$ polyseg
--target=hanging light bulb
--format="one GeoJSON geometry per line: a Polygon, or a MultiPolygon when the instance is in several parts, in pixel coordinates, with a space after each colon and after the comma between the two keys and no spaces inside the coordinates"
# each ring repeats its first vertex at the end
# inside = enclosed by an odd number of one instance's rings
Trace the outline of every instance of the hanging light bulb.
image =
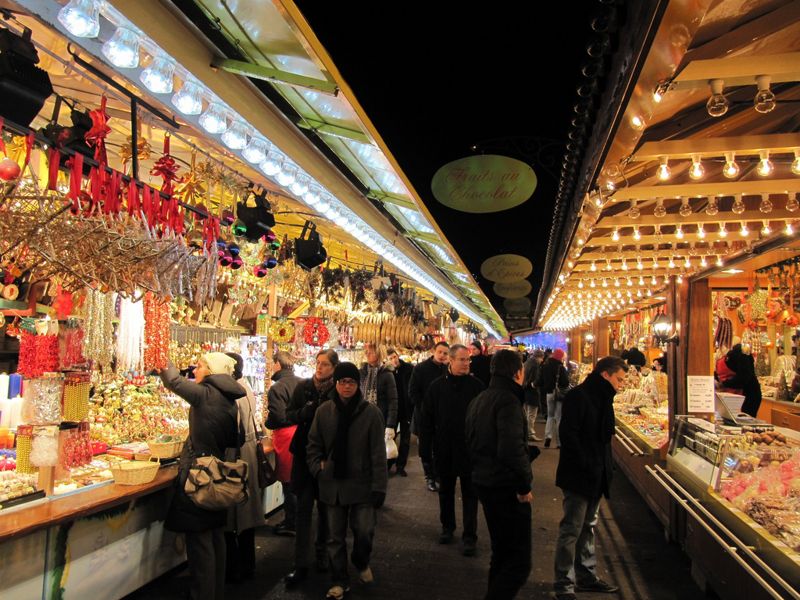
{"type": "Polygon", "coordinates": [[[759,175],[763,177],[769,176],[773,171],[773,165],[769,157],[769,151],[760,151],[760,160],[756,170],[759,175]]]}
{"type": "Polygon", "coordinates": [[[597,269],[596,264],[594,260],[591,261],[590,270],[593,272],[597,271],[597,269]]]}
{"type": "Polygon", "coordinates": [[[765,214],[770,213],[773,209],[773,203],[769,199],[769,194],[762,194],[761,199],[759,206],[759,211],[765,214]]]}
{"type": "Polygon", "coordinates": [[[60,9],[56,19],[66,28],[69,33],[76,37],[85,38],[93,38],[97,36],[99,32],[99,5],[93,0],[70,0],[64,7],[60,9]]]}
{"type": "Polygon", "coordinates": [[[642,298],[643,296],[641,289],[638,289],[637,292],[636,297],[638,298],[642,298]]]}
{"type": "Polygon", "coordinates": [[[628,213],[629,218],[634,219],[639,219],[641,212],[638,206],[638,200],[632,199],[630,207],[628,213]]]}
{"type": "Polygon", "coordinates": [[[606,265],[605,269],[608,271],[612,270],[611,260],[608,258],[606,260],[606,265]]]}
{"type": "Polygon", "coordinates": [[[721,239],[727,237],[727,232],[725,223],[720,223],[719,228],[718,235],[721,239]]]}
{"type": "Polygon", "coordinates": [[[653,256],[652,260],[653,264],[652,267],[655,271],[656,270],[660,267],[659,266],[658,260],[656,256],[653,256]]]}
{"type": "Polygon", "coordinates": [[[608,283],[606,278],[603,278],[602,281],[602,286],[603,288],[607,288],[608,287],[608,283]]]}
{"type": "Polygon", "coordinates": [[[111,64],[119,68],[134,68],[138,66],[139,62],[139,36],[133,31],[124,27],[118,27],[113,36],[102,45],[102,52],[111,64]]]}
{"type": "Polygon", "coordinates": [[[754,107],[757,112],[764,114],[768,113],[775,109],[776,105],[776,99],[774,94],[770,89],[770,83],[771,79],[769,75],[760,75],[755,78],[758,89],[758,91],[754,99],[754,107]]]}
{"type": "Polygon", "coordinates": [[[793,226],[791,222],[787,222],[785,228],[784,233],[789,236],[793,235],[794,231],[793,226]]]}
{"type": "Polygon", "coordinates": [[[685,257],[684,264],[684,265],[687,269],[691,267],[691,263],[690,258],[688,255],[685,257]]]}
{"type": "Polygon", "coordinates": [[[596,286],[595,280],[594,279],[590,279],[590,288],[595,288],[596,286]]]}
{"type": "Polygon", "coordinates": [[[683,278],[682,274],[679,273],[676,278],[676,282],[678,283],[682,283],[683,282],[683,278]]]}
{"type": "Polygon", "coordinates": [[[657,170],[657,176],[660,181],[666,181],[670,179],[671,175],[671,171],[669,167],[668,161],[668,157],[665,156],[660,158],[660,164],[657,170]]]}
{"type": "Polygon", "coordinates": [[[640,257],[637,257],[637,270],[642,271],[643,269],[643,265],[642,261],[640,257]]]}
{"type": "Polygon", "coordinates": [[[796,175],[800,175],[800,149],[794,149],[794,158],[791,164],[791,172],[796,175]]]}
{"type": "Polygon", "coordinates": [[[675,234],[676,238],[680,240],[684,238],[684,233],[682,229],[682,227],[679,223],[676,228],[675,234]]]}
{"type": "Polygon", "coordinates": [[[628,267],[627,262],[625,258],[622,258],[621,270],[626,271],[628,270],[628,267]]]}
{"type": "Polygon", "coordinates": [[[653,215],[657,218],[663,218],[666,214],[666,210],[663,203],[663,198],[658,198],[656,202],[656,206],[654,208],[653,215]]]}
{"type": "Polygon", "coordinates": [[[164,56],[158,56],[153,59],[152,63],[143,70],[140,75],[140,80],[151,92],[160,94],[171,93],[173,90],[173,78],[175,67],[175,63],[170,59],[164,56]]]}
{"type": "Polygon", "coordinates": [[[276,175],[276,180],[281,186],[286,187],[290,186],[295,180],[299,170],[294,166],[287,162],[281,166],[280,171],[276,175]]]}
{"type": "Polygon", "coordinates": [[[197,115],[201,113],[203,104],[202,97],[202,91],[200,86],[194,82],[187,80],[180,89],[172,96],[171,101],[174,106],[184,115],[197,115]]]}
{"type": "Polygon", "coordinates": [[[674,269],[676,265],[675,264],[673,257],[670,257],[668,264],[668,268],[670,269],[674,269]]]}
{"type": "Polygon", "coordinates": [[[612,236],[612,240],[615,241],[619,241],[620,237],[618,227],[615,227],[612,236]]]}
{"type": "Polygon", "coordinates": [[[227,130],[222,133],[221,138],[222,142],[231,150],[240,150],[245,148],[247,144],[249,131],[247,125],[241,121],[236,121],[227,130]]]}
{"type": "Polygon", "coordinates": [[[651,283],[652,285],[656,285],[657,283],[657,279],[655,275],[652,275],[651,278],[651,283]]]}
{"type": "Polygon", "coordinates": [[[724,85],[724,81],[721,79],[714,79],[709,81],[709,83],[711,90],[711,95],[708,100],[706,106],[709,116],[717,118],[726,114],[729,108],[729,102],[723,93],[724,85]]]}
{"type": "Polygon", "coordinates": [[[648,288],[646,292],[646,295],[649,297],[651,297],[653,293],[651,289],[648,288]]]}
{"type": "Polygon", "coordinates": [[[703,239],[707,236],[702,223],[700,223],[699,225],[698,223],[697,235],[699,239],[703,239]]]}
{"type": "Polygon", "coordinates": [[[742,221],[740,229],[740,233],[739,231],[741,237],[747,237],[749,234],[749,230],[746,223],[742,221]]]}
{"type": "Polygon", "coordinates": [[[641,234],[639,229],[638,226],[634,226],[633,231],[633,236],[634,240],[638,240],[637,241],[641,239],[641,234]]]}
{"type": "Polygon", "coordinates": [[[692,155],[692,164],[689,170],[689,177],[693,180],[698,180],[703,178],[705,174],[705,171],[700,158],[698,155],[692,155]]]}
{"type": "Polygon", "coordinates": [[[638,284],[641,286],[643,286],[645,285],[645,281],[643,276],[640,275],[638,280],[638,284]]]}
{"type": "Polygon", "coordinates": [[[716,266],[719,267],[723,266],[723,261],[721,256],[719,255],[717,255],[716,260],[716,266]]]}
{"type": "Polygon", "coordinates": [[[578,288],[583,289],[584,285],[582,280],[579,280],[578,283],[578,288]]]}
{"type": "Polygon", "coordinates": [[[733,213],[738,215],[744,213],[746,209],[746,207],[741,194],[737,194],[734,198],[735,198],[731,208],[731,210],[733,213]]]}
{"type": "Polygon", "coordinates": [[[626,285],[629,287],[631,287],[633,284],[632,279],[629,277],[627,277],[626,281],[626,285]]]}
{"type": "Polygon", "coordinates": [[[290,185],[290,189],[293,194],[298,197],[303,197],[305,193],[309,187],[309,178],[304,175],[299,175],[295,181],[290,185]]]}
{"type": "Polygon", "coordinates": [[[707,260],[705,255],[703,255],[702,257],[701,255],[700,266],[704,268],[707,267],[707,260]]]}
{"type": "Polygon", "coordinates": [[[797,198],[796,194],[789,194],[786,201],[785,210],[789,212],[793,212],[797,211],[800,207],[800,203],[797,198]]]}
{"type": "Polygon", "coordinates": [[[279,152],[275,150],[272,150],[268,152],[265,160],[259,165],[260,168],[266,175],[271,177],[277,174],[280,170],[281,164],[285,157],[279,152]]]}
{"type": "Polygon", "coordinates": [[[712,216],[716,215],[719,211],[718,205],[717,198],[711,195],[708,199],[708,203],[706,207],[705,211],[707,215],[712,216]]]}
{"type": "Polygon", "coordinates": [[[634,115],[630,120],[632,128],[638,131],[642,130],[645,126],[645,122],[643,118],[638,115],[634,115]]]}
{"type": "Polygon", "coordinates": [[[663,282],[665,285],[669,283],[669,276],[665,274],[663,278],[663,282]]]}
{"type": "Polygon", "coordinates": [[[761,230],[761,233],[765,236],[766,236],[770,235],[772,231],[771,230],[769,223],[767,220],[763,220],[763,226],[761,230]]]}
{"type": "Polygon", "coordinates": [[[224,107],[218,103],[211,103],[203,114],[199,118],[200,125],[210,134],[220,134],[226,131],[228,127],[227,120],[224,107]]]}
{"type": "Polygon", "coordinates": [[[258,164],[264,161],[267,155],[267,141],[253,136],[247,146],[243,149],[242,154],[245,159],[254,164],[258,164]]]}
{"type": "Polygon", "coordinates": [[[740,167],[736,162],[734,153],[730,152],[726,152],[725,155],[726,162],[723,168],[723,175],[729,179],[733,179],[739,176],[740,172],[740,167]]]}
{"type": "Polygon", "coordinates": [[[693,211],[689,203],[689,198],[684,196],[681,200],[681,205],[679,209],[679,213],[681,217],[687,218],[692,215],[693,211]]]}
{"type": "Polygon", "coordinates": [[[654,233],[655,237],[659,240],[659,243],[663,237],[660,224],[656,224],[654,227],[654,233]]]}

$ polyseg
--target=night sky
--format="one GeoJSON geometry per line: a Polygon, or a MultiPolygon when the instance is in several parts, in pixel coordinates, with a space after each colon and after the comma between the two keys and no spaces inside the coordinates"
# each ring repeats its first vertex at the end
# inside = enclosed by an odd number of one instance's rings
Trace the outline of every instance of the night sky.
{"type": "Polygon", "coordinates": [[[537,2],[449,3],[425,2],[320,2],[316,0],[296,0],[297,4],[452,245],[456,249],[502,317],[505,312],[500,298],[493,294],[492,283],[480,277],[480,265],[484,259],[499,253],[522,254],[533,262],[531,302],[534,308],[541,281],[556,189],[581,68],[587,57],[586,48],[591,33],[590,20],[601,2],[554,2],[543,5],[537,2]],[[497,213],[475,215],[450,209],[436,201],[431,191],[431,178],[446,162],[479,153],[507,155],[531,164],[538,177],[538,186],[530,200],[515,208],[497,213]]]}

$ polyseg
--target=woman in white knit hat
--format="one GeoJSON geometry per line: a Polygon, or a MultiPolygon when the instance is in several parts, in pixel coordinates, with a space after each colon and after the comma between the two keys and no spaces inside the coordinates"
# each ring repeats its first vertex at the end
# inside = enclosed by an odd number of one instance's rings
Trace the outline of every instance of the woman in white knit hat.
{"type": "Polygon", "coordinates": [[[185,533],[190,576],[190,594],[192,599],[209,598],[220,600],[224,597],[226,547],[223,531],[226,524],[227,510],[211,511],[198,507],[183,491],[192,455],[212,455],[225,460],[226,449],[239,447],[237,399],[246,395],[245,389],[232,377],[235,361],[224,353],[210,352],[201,357],[194,372],[195,380],[191,381],[181,376],[175,367],[170,364],[160,375],[165,386],[190,404],[189,417],[189,437],[181,454],[179,475],[176,481],[175,492],[165,523],[168,530],[185,533]]]}

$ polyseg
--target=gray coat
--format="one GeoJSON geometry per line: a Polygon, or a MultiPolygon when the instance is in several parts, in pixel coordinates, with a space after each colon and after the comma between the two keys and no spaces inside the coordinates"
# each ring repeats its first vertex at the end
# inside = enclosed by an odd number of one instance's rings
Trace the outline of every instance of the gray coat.
{"type": "Polygon", "coordinates": [[[383,417],[377,407],[359,398],[360,404],[355,410],[348,434],[348,452],[347,479],[334,479],[334,467],[332,455],[338,425],[338,412],[335,402],[325,402],[318,408],[311,427],[307,451],[307,462],[311,475],[318,480],[320,501],[332,505],[349,505],[371,502],[371,492],[386,493],[387,481],[386,454],[383,417]]]}
{"type": "Polygon", "coordinates": [[[255,411],[256,403],[255,396],[247,381],[243,378],[237,381],[246,389],[247,395],[237,400],[241,422],[245,435],[245,440],[241,447],[241,457],[248,465],[248,500],[244,503],[229,509],[227,530],[239,532],[265,524],[262,491],[258,485],[258,468],[256,446],[259,443],[255,420],[255,411]]]}

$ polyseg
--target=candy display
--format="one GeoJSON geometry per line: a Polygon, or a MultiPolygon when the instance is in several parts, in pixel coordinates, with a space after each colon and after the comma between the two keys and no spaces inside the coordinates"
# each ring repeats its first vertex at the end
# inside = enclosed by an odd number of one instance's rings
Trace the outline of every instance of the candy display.
{"type": "Polygon", "coordinates": [[[615,415],[617,419],[625,424],[653,448],[661,448],[667,444],[669,437],[667,396],[667,379],[665,374],[644,369],[641,375],[636,369],[631,369],[626,379],[625,388],[615,396],[614,403],[615,415]]]}
{"type": "Polygon", "coordinates": [[[58,427],[52,426],[34,428],[30,460],[31,464],[37,467],[42,467],[57,466],[59,457],[59,450],[58,427]]]}
{"type": "Polygon", "coordinates": [[[12,471],[0,472],[0,503],[25,496],[34,493],[37,488],[37,480],[36,475],[24,474],[12,471]]]}
{"type": "Polygon", "coordinates": [[[26,405],[24,411],[24,416],[27,423],[38,424],[53,424],[61,421],[61,409],[64,381],[64,377],[59,373],[47,373],[42,377],[29,380],[25,387],[25,395],[26,405]]]}

